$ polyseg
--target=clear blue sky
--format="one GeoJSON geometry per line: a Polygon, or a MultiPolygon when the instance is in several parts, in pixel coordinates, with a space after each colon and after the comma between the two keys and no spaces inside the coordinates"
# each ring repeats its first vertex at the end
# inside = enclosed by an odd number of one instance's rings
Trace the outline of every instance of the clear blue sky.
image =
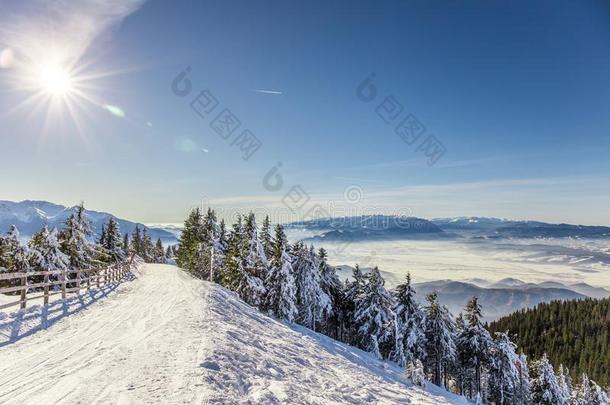
{"type": "MultiPolygon", "coordinates": [[[[85,72],[114,73],[87,80],[85,91],[95,95],[95,103],[76,101],[76,119],[71,119],[64,108],[48,113],[48,106],[27,107],[0,116],[1,185],[0,199],[43,199],[71,205],[83,199],[88,207],[147,222],[177,222],[205,197],[217,206],[276,207],[292,184],[299,184],[312,196],[312,202],[344,201],[344,188],[356,184],[364,195],[358,206],[385,212],[399,210],[423,217],[479,215],[610,225],[610,3],[602,1],[432,2],[427,1],[345,2],[227,1],[150,1],[116,13],[120,16],[90,32],[79,65],[86,63],[85,72]],[[218,136],[209,126],[211,117],[202,121],[188,106],[196,91],[208,89],[239,118],[264,144],[247,162],[237,148],[218,136]],[[444,144],[448,152],[431,168],[424,155],[402,141],[374,112],[377,104],[390,94],[404,106],[403,114],[412,113],[444,144]],[[171,81],[188,65],[194,93],[182,99],[171,92],[171,81]],[[372,72],[376,74],[377,99],[367,104],[356,97],[356,87],[372,72]],[[282,162],[283,189],[274,193],[262,187],[262,177],[278,162],[282,162]],[[121,107],[126,117],[113,116],[102,104],[121,107]],[[255,89],[270,90],[281,94],[261,93],[255,89]]],[[[78,18],[94,9],[57,10],[18,6],[16,1],[7,1],[4,16],[28,37],[28,21],[78,18]]],[[[6,112],[29,95],[25,89],[15,89],[15,67],[0,68],[0,112],[6,112]]],[[[25,39],[4,32],[0,48],[19,50],[25,39]]],[[[70,28],[70,41],[78,43],[83,24],[61,24],[70,28]]],[[[63,40],[50,25],[48,36],[34,31],[30,37],[63,40]]]]}

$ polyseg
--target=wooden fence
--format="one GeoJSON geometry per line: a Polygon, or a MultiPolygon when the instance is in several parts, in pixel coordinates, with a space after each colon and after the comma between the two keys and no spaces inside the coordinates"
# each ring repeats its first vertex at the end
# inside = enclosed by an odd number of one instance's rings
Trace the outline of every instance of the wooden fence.
{"type": "Polygon", "coordinates": [[[0,288],[0,294],[18,294],[14,295],[8,295],[8,297],[19,297],[18,301],[7,303],[0,305],[0,310],[10,307],[19,305],[21,309],[26,308],[27,302],[36,299],[42,298],[45,305],[49,303],[49,297],[60,294],[64,298],[70,293],[80,294],[82,290],[88,291],[93,286],[99,288],[104,285],[119,281],[130,271],[131,263],[125,262],[103,268],[80,270],[47,271],[27,272],[0,273],[0,281],[9,281],[12,286],[0,288]],[[30,283],[32,277],[43,281],[30,283]]]}

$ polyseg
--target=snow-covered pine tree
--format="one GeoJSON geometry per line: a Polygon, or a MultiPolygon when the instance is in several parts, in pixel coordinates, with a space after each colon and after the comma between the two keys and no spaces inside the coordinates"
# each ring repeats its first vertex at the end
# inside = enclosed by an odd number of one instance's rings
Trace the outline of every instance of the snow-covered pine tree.
{"type": "Polygon", "coordinates": [[[442,384],[446,385],[449,370],[456,359],[455,330],[455,324],[449,313],[448,309],[438,302],[438,296],[436,292],[432,292],[425,298],[427,299],[425,325],[426,349],[426,358],[425,363],[428,373],[432,375],[432,379],[433,383],[440,386],[442,384]]]}
{"type": "Polygon", "coordinates": [[[318,257],[320,277],[320,286],[322,290],[330,299],[330,308],[323,313],[319,329],[328,336],[340,340],[342,335],[342,331],[345,327],[347,309],[345,305],[345,293],[343,289],[343,285],[338,276],[335,268],[327,263],[327,251],[323,248],[318,249],[318,257]]]}
{"type": "Polygon", "coordinates": [[[265,253],[267,257],[271,257],[273,249],[273,239],[271,233],[271,225],[270,220],[268,215],[266,215],[262,225],[260,237],[265,253]]]}
{"type": "Polygon", "coordinates": [[[237,259],[241,262],[237,274],[238,280],[236,288],[236,292],[249,304],[257,307],[262,305],[266,294],[266,289],[263,280],[267,277],[268,269],[268,262],[261,242],[258,237],[258,231],[254,214],[250,213],[246,219],[242,236],[238,243],[237,259]]]}
{"type": "Polygon", "coordinates": [[[154,262],[155,258],[155,247],[151,237],[146,228],[144,227],[142,230],[142,251],[141,256],[147,263],[154,262]]]}
{"type": "Polygon", "coordinates": [[[143,256],[143,244],[142,233],[139,224],[136,224],[136,225],[132,234],[131,241],[131,251],[135,253],[137,255],[141,257],[143,256]]]}
{"type": "Polygon", "coordinates": [[[320,266],[319,259],[312,246],[309,248],[299,241],[292,249],[293,260],[292,264],[294,272],[294,276],[296,289],[296,301],[298,312],[296,322],[315,331],[317,323],[323,318],[323,314],[331,312],[331,302],[330,298],[323,290],[321,285],[320,266]]]}
{"type": "Polygon", "coordinates": [[[228,241],[225,260],[222,270],[221,283],[226,288],[236,291],[238,287],[241,283],[241,279],[245,276],[243,268],[244,244],[244,233],[242,220],[240,215],[238,215],[237,220],[233,225],[228,237],[228,241]]]}
{"type": "Polygon", "coordinates": [[[568,369],[561,364],[560,364],[557,376],[557,379],[561,393],[561,395],[564,400],[563,404],[569,405],[572,397],[572,382],[569,373],[568,369]]]}
{"type": "MultiPolygon", "coordinates": [[[[33,271],[61,271],[70,269],[70,258],[65,254],[61,250],[56,229],[49,231],[48,227],[45,225],[39,232],[35,234],[29,242],[29,259],[33,271]]],[[[49,278],[52,280],[61,280],[60,276],[54,275],[49,278]]]]}
{"type": "Polygon", "coordinates": [[[165,257],[166,261],[171,260],[173,257],[173,250],[171,245],[168,245],[168,246],[165,253],[165,257]]]}
{"type": "Polygon", "coordinates": [[[526,354],[521,353],[518,358],[517,362],[516,367],[518,371],[518,383],[515,389],[515,393],[514,398],[515,404],[523,405],[527,405],[531,404],[531,380],[530,380],[528,364],[526,354]]]}
{"type": "Polygon", "coordinates": [[[99,238],[97,242],[100,246],[103,246],[105,244],[106,240],[106,229],[105,224],[102,224],[99,238]]]}
{"type": "Polygon", "coordinates": [[[105,225],[103,225],[104,232],[100,241],[102,246],[110,256],[112,262],[119,262],[125,259],[126,257],[124,249],[124,243],[121,239],[121,233],[119,223],[110,215],[105,225]]]}
{"type": "Polygon", "coordinates": [[[464,389],[468,394],[469,398],[474,398],[477,393],[481,392],[481,378],[482,372],[488,361],[488,356],[491,350],[492,344],[492,338],[487,330],[481,322],[482,314],[482,309],[478,302],[478,297],[473,297],[468,302],[465,308],[465,323],[464,328],[458,337],[456,343],[459,354],[459,361],[461,368],[466,376],[472,373],[472,384],[470,378],[464,378],[464,389]]]}
{"type": "Polygon", "coordinates": [[[593,403],[593,393],[591,389],[590,381],[587,374],[583,373],[581,384],[577,386],[578,387],[574,390],[573,403],[575,405],[589,405],[593,403]]]}
{"type": "Polygon", "coordinates": [[[572,404],[577,405],[606,405],[610,404],[610,395],[606,392],[596,383],[590,379],[586,373],[583,373],[581,384],[575,387],[573,391],[572,404]]]}
{"type": "Polygon", "coordinates": [[[361,294],[359,298],[356,302],[354,313],[354,321],[357,327],[360,343],[363,349],[373,353],[380,359],[387,358],[394,347],[394,314],[392,310],[395,304],[392,295],[388,292],[384,286],[385,282],[377,267],[376,267],[369,272],[368,281],[364,286],[361,294]]]}
{"type": "Polygon", "coordinates": [[[85,214],[84,205],[81,203],[69,217],[65,221],[64,227],[59,234],[58,238],[60,242],[61,249],[64,254],[68,256],[72,269],[86,269],[91,267],[95,260],[94,257],[95,253],[92,247],[88,242],[87,238],[92,235],[92,230],[91,225],[85,214]]]}
{"type": "Polygon", "coordinates": [[[503,333],[498,333],[495,341],[490,348],[490,352],[488,356],[489,363],[488,376],[488,397],[494,403],[500,405],[516,403],[514,401],[516,389],[519,383],[519,371],[517,367],[519,360],[518,356],[515,351],[516,345],[510,339],[507,332],[503,333]]]}
{"type": "Polygon", "coordinates": [[[20,235],[16,226],[12,225],[4,239],[4,245],[6,249],[5,253],[6,267],[12,272],[28,272],[30,269],[30,264],[28,259],[29,253],[28,247],[22,244],[20,240],[20,235]]]}
{"type": "Polygon", "coordinates": [[[549,361],[545,353],[541,359],[537,360],[532,363],[530,375],[532,379],[531,388],[531,393],[533,404],[552,405],[562,404],[564,400],[552,365],[549,361]]]}
{"type": "Polygon", "coordinates": [[[123,238],[123,242],[122,246],[125,257],[128,257],[130,253],[130,249],[129,234],[127,233],[125,233],[123,238]]]}
{"type": "Polygon", "coordinates": [[[352,281],[346,280],[344,289],[345,293],[344,296],[345,320],[345,326],[343,331],[341,340],[354,346],[360,346],[359,336],[354,318],[354,314],[356,306],[362,295],[366,283],[367,277],[361,270],[358,264],[352,269],[352,281]]]}
{"type": "Polygon", "coordinates": [[[413,361],[408,363],[405,372],[407,376],[411,381],[415,385],[426,388],[424,367],[420,359],[416,359],[413,361]]]}
{"type": "Polygon", "coordinates": [[[275,237],[271,247],[270,268],[265,284],[267,291],[264,308],[278,318],[292,322],[297,314],[296,302],[296,288],[294,282],[292,264],[292,260],[287,251],[289,247],[287,239],[282,226],[278,224],[275,228],[275,237]]]}
{"type": "Polygon", "coordinates": [[[394,291],[394,295],[396,303],[394,308],[396,333],[395,331],[395,346],[391,358],[403,367],[413,362],[417,359],[422,360],[425,356],[425,332],[424,313],[414,298],[415,292],[411,286],[411,278],[410,273],[407,273],[406,282],[398,285],[394,291]]]}
{"type": "Polygon", "coordinates": [[[157,263],[164,263],[166,262],[165,255],[165,251],[163,245],[163,244],[160,238],[158,238],[155,244],[154,250],[154,262],[157,263]]]}

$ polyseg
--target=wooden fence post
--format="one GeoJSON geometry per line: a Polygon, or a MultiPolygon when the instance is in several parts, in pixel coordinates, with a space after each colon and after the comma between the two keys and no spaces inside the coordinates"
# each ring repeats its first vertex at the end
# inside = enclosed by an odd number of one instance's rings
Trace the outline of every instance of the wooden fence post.
{"type": "Polygon", "coordinates": [[[81,271],[80,269],[76,271],[76,273],[77,295],[80,295],[81,283],[81,271]]]}
{"type": "Polygon", "coordinates": [[[45,283],[44,290],[44,304],[47,305],[49,301],[49,284],[48,286],[49,280],[49,275],[48,273],[44,275],[44,285],[45,283]]]}
{"type": "Polygon", "coordinates": [[[66,271],[65,269],[61,271],[62,283],[61,282],[62,294],[62,299],[65,299],[66,297],[66,291],[67,273],[67,269],[66,271]]]}
{"type": "Polygon", "coordinates": [[[91,269],[89,269],[86,271],[87,277],[87,284],[86,291],[89,292],[90,290],[91,284],[90,279],[91,281],[91,269]]]}
{"type": "Polygon", "coordinates": [[[27,288],[27,276],[23,276],[21,279],[21,284],[22,288],[20,296],[21,302],[20,306],[21,310],[26,308],[27,288]]]}

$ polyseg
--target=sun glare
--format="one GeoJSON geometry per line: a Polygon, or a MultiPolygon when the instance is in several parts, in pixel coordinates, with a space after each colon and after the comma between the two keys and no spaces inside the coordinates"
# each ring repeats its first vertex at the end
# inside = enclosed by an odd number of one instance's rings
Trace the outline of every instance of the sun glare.
{"type": "Polygon", "coordinates": [[[49,95],[59,97],[69,94],[73,89],[73,79],[67,69],[58,64],[51,63],[43,65],[39,68],[37,81],[41,89],[49,95]]]}

